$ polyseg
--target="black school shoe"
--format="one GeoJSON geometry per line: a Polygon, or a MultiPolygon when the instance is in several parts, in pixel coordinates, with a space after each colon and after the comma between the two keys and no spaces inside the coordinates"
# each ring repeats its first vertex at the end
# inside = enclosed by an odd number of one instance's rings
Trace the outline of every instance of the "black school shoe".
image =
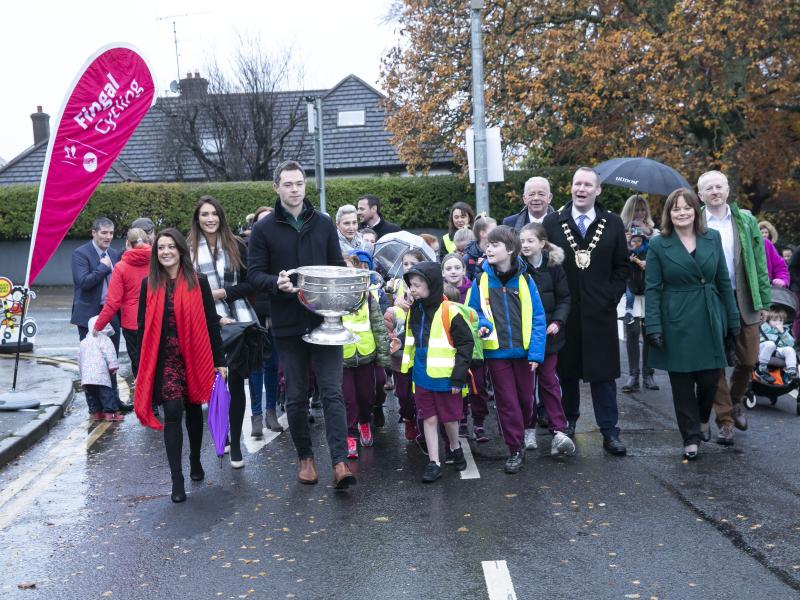
{"type": "Polygon", "coordinates": [[[521,469],[525,459],[525,451],[520,451],[518,452],[512,453],[510,457],[506,461],[504,468],[505,473],[512,474],[517,474],[521,469]]]}
{"type": "Polygon", "coordinates": [[[445,464],[454,466],[456,470],[461,471],[465,470],[467,467],[467,463],[464,454],[463,448],[460,446],[455,450],[450,450],[448,445],[445,450],[445,464]]]}
{"type": "Polygon", "coordinates": [[[434,482],[440,478],[442,474],[442,467],[431,460],[426,466],[423,473],[422,480],[423,483],[430,483],[434,482]]]}
{"type": "Polygon", "coordinates": [[[610,454],[614,456],[625,456],[627,452],[626,447],[617,436],[611,436],[607,437],[604,437],[603,446],[604,450],[610,454]]]}
{"type": "Polygon", "coordinates": [[[372,423],[375,428],[381,428],[385,426],[385,417],[383,409],[383,405],[378,405],[373,407],[373,419],[372,423]]]}

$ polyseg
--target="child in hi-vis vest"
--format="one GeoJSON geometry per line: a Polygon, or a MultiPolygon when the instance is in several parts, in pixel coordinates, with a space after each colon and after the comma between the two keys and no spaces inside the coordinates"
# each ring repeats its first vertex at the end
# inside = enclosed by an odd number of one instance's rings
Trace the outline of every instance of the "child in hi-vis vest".
{"type": "MultiPolygon", "coordinates": [[[[370,424],[376,399],[376,389],[375,364],[382,368],[389,365],[389,342],[379,305],[377,294],[369,292],[366,300],[357,311],[343,316],[342,321],[345,328],[358,335],[358,342],[343,345],[343,364],[342,391],[346,405],[348,426],[348,459],[358,459],[357,436],[363,448],[373,446],[373,437],[370,424]]],[[[358,255],[347,256],[347,262],[357,268],[365,268],[358,255]]]]}
{"type": "Polygon", "coordinates": [[[535,284],[520,257],[520,241],[512,228],[500,225],[489,233],[483,271],[473,282],[469,297],[469,306],[477,311],[480,318],[488,320],[489,324],[481,329],[485,359],[493,382],[495,401],[503,436],[511,454],[505,464],[505,472],[513,474],[519,472],[523,464],[525,451],[524,438],[525,425],[533,420],[533,372],[544,359],[546,327],[545,312],[535,284]]]}
{"type": "Polygon", "coordinates": [[[447,436],[446,461],[462,471],[467,465],[458,435],[458,426],[462,411],[461,391],[467,380],[467,372],[471,364],[474,346],[472,330],[457,310],[448,311],[449,331],[444,327],[443,304],[443,284],[441,268],[438,263],[425,261],[413,266],[404,276],[405,282],[414,300],[408,314],[401,371],[405,373],[412,372],[417,416],[422,421],[429,459],[422,478],[423,483],[431,483],[441,477],[442,469],[439,458],[438,422],[443,422],[447,436]]]}

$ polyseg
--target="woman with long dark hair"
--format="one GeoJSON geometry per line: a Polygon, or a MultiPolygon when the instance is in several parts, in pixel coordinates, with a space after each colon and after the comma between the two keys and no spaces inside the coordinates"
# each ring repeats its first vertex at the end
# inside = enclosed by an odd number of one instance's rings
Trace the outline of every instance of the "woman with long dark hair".
{"type": "Polygon", "coordinates": [[[697,459],[700,443],[709,429],[709,419],[721,371],[726,365],[726,346],[731,346],[740,327],[739,314],[731,285],[720,235],[717,231],[706,227],[697,195],[691,190],[680,188],[670,194],[664,205],[660,236],[652,239],[645,271],[646,288],[645,323],[648,343],[652,346],[648,358],[649,366],[668,371],[679,430],[683,439],[683,455],[688,461],[697,459]]]}
{"type": "MultiPolygon", "coordinates": [[[[189,240],[193,265],[198,272],[207,276],[221,328],[235,322],[258,322],[257,316],[246,297],[255,291],[247,281],[246,266],[247,250],[242,240],[231,232],[221,205],[214,197],[206,195],[199,198],[193,215],[189,240]]],[[[229,414],[230,426],[230,462],[234,469],[244,468],[244,464],[240,441],[246,405],[243,377],[231,369],[228,380],[231,401],[229,414]]]]}
{"type": "Polygon", "coordinates": [[[182,234],[174,229],[166,229],[159,233],[151,256],[149,275],[141,283],[138,310],[138,336],[140,361],[134,400],[135,413],[143,425],[164,430],[164,441],[172,479],[171,501],[178,503],[186,500],[181,460],[183,439],[181,419],[184,412],[190,447],[190,476],[193,481],[201,481],[205,475],[200,461],[203,427],[202,405],[210,399],[215,370],[226,377],[227,371],[211,289],[205,276],[196,273],[190,259],[189,248],[182,234]],[[164,426],[153,413],[153,404],[161,404],[164,410],[164,426]]]}
{"type": "Polygon", "coordinates": [[[475,213],[471,206],[465,202],[457,202],[451,207],[448,218],[448,232],[442,236],[440,243],[440,251],[442,256],[452,253],[456,251],[456,246],[453,237],[456,231],[467,228],[471,228],[475,220],[475,213]]]}

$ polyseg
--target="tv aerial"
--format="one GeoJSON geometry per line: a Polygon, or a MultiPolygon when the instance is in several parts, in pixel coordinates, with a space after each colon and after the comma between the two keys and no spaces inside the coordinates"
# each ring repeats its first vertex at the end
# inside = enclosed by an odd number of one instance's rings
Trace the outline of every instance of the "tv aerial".
{"type": "Polygon", "coordinates": [[[178,93],[180,89],[180,84],[181,74],[179,58],[180,57],[177,33],[177,20],[212,13],[212,11],[203,11],[201,12],[197,12],[169,15],[157,18],[158,21],[172,21],[173,33],[173,39],[175,48],[175,52],[177,75],[177,79],[170,82],[170,91],[173,93],[178,93]]]}

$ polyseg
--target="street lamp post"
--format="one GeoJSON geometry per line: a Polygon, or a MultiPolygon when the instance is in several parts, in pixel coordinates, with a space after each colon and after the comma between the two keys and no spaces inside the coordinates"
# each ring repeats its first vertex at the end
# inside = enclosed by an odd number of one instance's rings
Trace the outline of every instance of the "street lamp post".
{"type": "Polygon", "coordinates": [[[320,201],[320,211],[326,214],[326,198],[324,164],[323,124],[322,111],[322,101],[321,97],[313,97],[309,96],[305,98],[307,103],[308,115],[308,132],[314,134],[315,144],[315,175],[316,185],[320,201]]]}
{"type": "Polygon", "coordinates": [[[473,118],[476,208],[478,213],[489,214],[488,172],[487,155],[485,111],[482,38],[481,29],[481,11],[483,7],[483,0],[471,0],[471,31],[473,118]]]}

